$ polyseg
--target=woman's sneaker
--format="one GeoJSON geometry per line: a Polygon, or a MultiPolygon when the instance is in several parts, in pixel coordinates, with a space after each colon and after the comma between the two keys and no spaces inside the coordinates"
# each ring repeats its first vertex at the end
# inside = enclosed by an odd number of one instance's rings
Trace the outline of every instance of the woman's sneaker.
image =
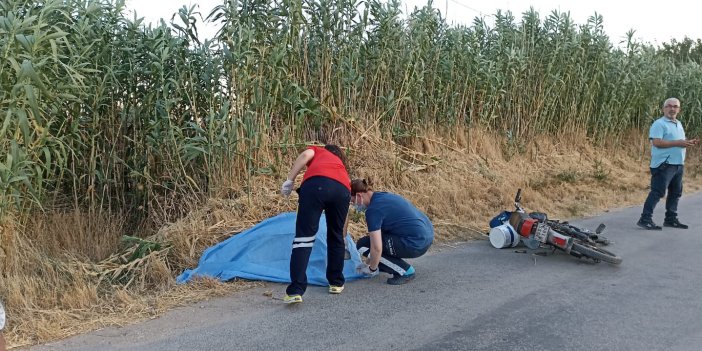
{"type": "Polygon", "coordinates": [[[302,302],[302,298],[301,295],[297,294],[289,295],[286,294],[283,299],[283,302],[287,304],[291,304],[300,303],[302,302]]]}
{"type": "Polygon", "coordinates": [[[330,294],[341,294],[344,289],[344,286],[338,286],[330,285],[328,290],[330,294]]]}

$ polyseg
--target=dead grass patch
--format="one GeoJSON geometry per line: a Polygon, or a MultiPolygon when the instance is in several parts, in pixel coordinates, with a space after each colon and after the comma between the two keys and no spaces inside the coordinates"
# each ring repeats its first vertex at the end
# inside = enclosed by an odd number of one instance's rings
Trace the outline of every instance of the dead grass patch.
{"type": "MultiPolygon", "coordinates": [[[[112,325],[123,325],[156,316],[173,307],[255,286],[252,282],[221,283],[210,279],[202,279],[184,286],[175,284],[174,277],[184,269],[194,267],[205,249],[271,216],[296,209],[297,197],[283,198],[278,193],[280,177],[261,173],[253,174],[241,185],[226,179],[228,172],[222,171],[222,179],[214,179],[218,196],[193,205],[181,219],[162,226],[154,235],[127,243],[119,240],[126,224],[116,215],[99,215],[76,212],[49,212],[35,216],[27,224],[18,224],[8,217],[0,228],[0,291],[8,309],[9,322],[6,334],[11,346],[30,345],[112,325]]],[[[431,131],[402,137],[402,144],[393,142],[392,135],[384,135],[372,126],[355,126],[361,133],[347,143],[352,177],[373,177],[376,190],[395,192],[409,199],[433,219],[438,243],[484,239],[489,219],[503,209],[511,209],[515,190],[523,188],[523,202],[528,209],[542,211],[557,219],[594,215],[610,208],[642,204],[647,193],[649,149],[639,140],[640,132],[612,146],[594,146],[580,134],[536,138],[527,144],[519,145],[519,152],[505,152],[509,142],[505,136],[498,133],[457,128],[431,131]]],[[[688,156],[685,184],[687,193],[702,190],[702,163],[697,153],[688,156]]],[[[355,239],[365,234],[363,217],[352,212],[349,229],[355,239]]],[[[298,154],[277,152],[274,156],[288,166],[298,154]]]]}

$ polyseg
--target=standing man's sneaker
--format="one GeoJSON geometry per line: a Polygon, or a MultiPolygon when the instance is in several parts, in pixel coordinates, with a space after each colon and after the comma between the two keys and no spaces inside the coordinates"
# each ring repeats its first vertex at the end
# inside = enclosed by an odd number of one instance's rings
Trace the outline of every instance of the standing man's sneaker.
{"type": "Polygon", "coordinates": [[[405,284],[414,279],[415,275],[416,274],[412,274],[408,275],[401,275],[403,276],[397,275],[393,275],[393,277],[387,279],[387,283],[391,285],[400,285],[405,284]]]}
{"type": "Polygon", "coordinates": [[[676,218],[673,219],[664,221],[663,226],[668,227],[670,227],[682,229],[688,229],[688,225],[680,223],[678,219],[676,218]]]}
{"type": "Polygon", "coordinates": [[[657,225],[651,220],[646,220],[640,219],[637,223],[638,226],[645,229],[650,230],[662,230],[662,227],[661,227],[657,225]]]}

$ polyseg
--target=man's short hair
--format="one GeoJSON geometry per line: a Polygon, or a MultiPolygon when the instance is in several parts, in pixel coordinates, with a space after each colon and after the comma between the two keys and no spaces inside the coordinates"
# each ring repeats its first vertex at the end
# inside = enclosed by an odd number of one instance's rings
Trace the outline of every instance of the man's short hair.
{"type": "Polygon", "coordinates": [[[669,102],[674,100],[675,101],[679,104],[680,104],[680,103],[679,99],[673,97],[669,97],[671,98],[666,99],[663,103],[662,107],[665,107],[668,103],[669,102]]]}

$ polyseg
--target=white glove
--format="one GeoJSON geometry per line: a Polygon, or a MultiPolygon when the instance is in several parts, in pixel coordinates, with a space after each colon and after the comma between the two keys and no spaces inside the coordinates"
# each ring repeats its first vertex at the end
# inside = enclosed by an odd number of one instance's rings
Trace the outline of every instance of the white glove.
{"type": "Polygon", "coordinates": [[[292,180],[287,179],[282,185],[281,188],[281,192],[283,196],[287,197],[291,194],[293,189],[294,183],[292,180]]]}
{"type": "Polygon", "coordinates": [[[367,264],[360,264],[356,269],[358,273],[359,273],[363,274],[368,277],[373,277],[379,274],[379,269],[374,270],[376,271],[371,270],[369,265],[367,264]]]}

